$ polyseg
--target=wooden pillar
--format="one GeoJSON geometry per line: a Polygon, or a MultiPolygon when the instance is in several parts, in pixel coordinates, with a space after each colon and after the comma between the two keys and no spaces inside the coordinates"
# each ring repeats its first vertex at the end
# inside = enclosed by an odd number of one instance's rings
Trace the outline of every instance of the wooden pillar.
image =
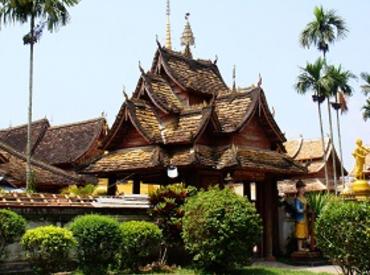
{"type": "Polygon", "coordinates": [[[133,189],[132,193],[135,194],[140,194],[140,179],[137,177],[135,177],[133,181],[133,189]]]}
{"type": "Polygon", "coordinates": [[[263,231],[261,242],[261,243],[257,245],[258,250],[258,254],[260,257],[264,257],[264,253],[265,233],[265,228],[264,219],[265,221],[264,212],[264,199],[265,201],[264,192],[264,182],[256,182],[256,197],[255,206],[262,219],[263,231]]]}
{"type": "Polygon", "coordinates": [[[117,189],[116,178],[114,177],[109,177],[108,182],[107,191],[107,195],[111,196],[115,196],[116,194],[117,189]]]}
{"type": "Polygon", "coordinates": [[[275,192],[276,186],[276,181],[270,180],[272,179],[268,179],[262,183],[263,195],[264,203],[262,213],[263,222],[264,228],[263,255],[266,260],[275,260],[274,253],[274,238],[279,237],[274,234],[275,230],[274,227],[277,226],[274,221],[277,215],[277,203],[274,202],[277,200],[277,192],[275,192]]]}
{"type": "Polygon", "coordinates": [[[248,198],[249,201],[251,201],[251,191],[250,182],[246,181],[244,181],[243,184],[243,196],[248,198]]]}

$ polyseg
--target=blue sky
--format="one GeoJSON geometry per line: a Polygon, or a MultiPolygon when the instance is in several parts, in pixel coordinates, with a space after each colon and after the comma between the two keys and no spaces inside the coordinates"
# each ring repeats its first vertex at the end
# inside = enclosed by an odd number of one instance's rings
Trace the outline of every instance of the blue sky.
{"type": "MultiPolygon", "coordinates": [[[[322,5],[327,9],[335,9],[346,21],[350,32],[346,39],[335,44],[327,55],[330,63],[339,64],[357,74],[364,71],[370,72],[370,64],[368,54],[370,47],[368,32],[370,28],[370,1],[338,1],[290,0],[279,1],[211,0],[171,0],[172,43],[175,49],[180,50],[180,36],[184,26],[184,13],[191,12],[190,20],[196,39],[196,46],[193,52],[195,57],[213,59],[217,54],[219,68],[226,82],[231,84],[233,64],[237,69],[237,85],[246,86],[257,82],[259,72],[263,78],[263,86],[270,104],[276,111],[276,120],[288,138],[296,138],[301,134],[307,138],[319,137],[316,108],[308,96],[297,95],[293,87],[299,68],[308,61],[313,61],[320,55],[315,49],[305,50],[298,45],[298,37],[305,24],[313,18],[312,11],[315,5],[322,5]]],[[[156,48],[155,37],[164,43],[165,27],[165,0],[108,0],[84,0],[76,7],[71,9],[71,23],[54,33],[45,32],[35,51],[35,77],[34,118],[39,119],[46,116],[54,125],[99,117],[104,110],[111,125],[124,98],[121,91],[124,85],[129,93],[134,89],[139,75],[138,64],[139,60],[145,69],[149,68],[156,48]]],[[[23,123],[27,120],[28,48],[22,45],[22,36],[29,30],[27,25],[12,25],[0,29],[0,93],[1,105],[0,128],[23,123]]],[[[362,137],[366,143],[370,143],[369,123],[362,122],[361,109],[364,99],[359,87],[362,81],[353,81],[356,93],[349,101],[350,112],[342,117],[345,162],[348,169],[352,166],[351,150],[357,137],[362,137]]]]}

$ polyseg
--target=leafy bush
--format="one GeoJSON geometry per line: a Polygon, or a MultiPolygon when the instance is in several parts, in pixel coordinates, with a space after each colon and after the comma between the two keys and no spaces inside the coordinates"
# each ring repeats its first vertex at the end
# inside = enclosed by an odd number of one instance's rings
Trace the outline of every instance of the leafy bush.
{"type": "Polygon", "coordinates": [[[321,213],[328,204],[329,203],[337,199],[337,197],[331,194],[325,193],[309,193],[306,195],[309,207],[312,209],[316,217],[320,216],[321,213]]]}
{"type": "Polygon", "coordinates": [[[370,273],[370,202],[365,202],[361,203],[340,201],[333,201],[324,210],[317,221],[316,227],[318,246],[323,252],[328,257],[335,263],[340,266],[345,274],[366,274],[370,273]]]}
{"type": "Polygon", "coordinates": [[[162,231],[163,237],[162,250],[161,254],[162,262],[165,262],[167,257],[167,251],[168,247],[179,246],[183,244],[181,236],[182,228],[182,219],[184,215],[183,206],[187,198],[195,193],[195,187],[186,187],[182,184],[173,184],[166,186],[162,186],[155,191],[149,194],[149,199],[151,207],[150,213],[155,219],[156,223],[162,231]]]}
{"type": "Polygon", "coordinates": [[[251,203],[228,188],[221,190],[218,188],[214,188],[207,191],[203,191],[188,200],[185,205],[185,215],[183,221],[183,237],[186,249],[193,255],[193,260],[201,269],[218,271],[231,269],[239,265],[246,264],[251,256],[253,247],[260,239],[262,229],[261,220],[254,207],[251,203]]]}
{"type": "Polygon", "coordinates": [[[129,268],[129,269],[137,271],[139,266],[144,266],[142,265],[148,264],[149,257],[153,252],[158,251],[159,246],[162,238],[162,234],[158,226],[152,223],[144,221],[131,221],[123,223],[120,227],[122,234],[122,239],[121,258],[124,268],[129,268]]]}
{"type": "Polygon", "coordinates": [[[14,212],[9,210],[1,209],[0,212],[0,259],[4,257],[6,245],[10,244],[16,241],[24,234],[26,226],[26,220],[21,216],[14,212]]]}
{"type": "Polygon", "coordinates": [[[76,243],[75,239],[73,237],[72,232],[67,229],[54,226],[45,226],[27,230],[23,237],[22,236],[21,244],[26,253],[26,256],[36,270],[40,273],[50,274],[51,272],[66,271],[65,268],[67,268],[70,262],[70,258],[71,250],[75,247],[76,243]]]}
{"type": "Polygon", "coordinates": [[[86,215],[75,218],[70,227],[71,230],[78,244],[77,249],[77,254],[81,270],[88,274],[103,274],[107,271],[109,267],[115,263],[119,254],[119,249],[121,245],[122,237],[119,223],[114,219],[110,217],[99,215],[86,215]]]}

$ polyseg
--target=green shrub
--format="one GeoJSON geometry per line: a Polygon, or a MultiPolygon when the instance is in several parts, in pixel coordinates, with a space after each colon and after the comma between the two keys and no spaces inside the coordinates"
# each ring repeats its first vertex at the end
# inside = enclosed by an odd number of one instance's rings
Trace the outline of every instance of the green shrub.
{"type": "Polygon", "coordinates": [[[173,184],[166,186],[162,186],[155,191],[149,194],[149,199],[151,207],[150,213],[154,218],[156,223],[161,230],[163,235],[163,239],[161,255],[161,261],[164,262],[167,260],[167,249],[170,247],[181,247],[183,244],[181,236],[182,228],[182,219],[184,215],[183,206],[187,198],[195,193],[195,187],[186,187],[182,184],[173,184]]]}
{"type": "Polygon", "coordinates": [[[325,193],[309,193],[306,195],[309,207],[312,209],[316,217],[320,216],[321,213],[328,204],[329,203],[337,199],[337,197],[331,194],[325,193]]]}
{"type": "Polygon", "coordinates": [[[201,269],[219,271],[232,269],[239,265],[246,264],[252,254],[253,246],[259,241],[262,229],[261,224],[261,220],[254,207],[251,203],[228,188],[221,190],[218,188],[214,188],[207,191],[199,192],[196,196],[189,199],[185,205],[185,215],[183,221],[183,237],[186,249],[192,254],[194,263],[201,269]]]}
{"type": "Polygon", "coordinates": [[[0,212],[0,259],[4,257],[6,245],[10,244],[16,241],[24,234],[26,226],[26,220],[21,216],[14,212],[9,210],[1,209],[0,212]]]}
{"type": "Polygon", "coordinates": [[[161,231],[158,226],[152,223],[144,221],[131,221],[123,223],[120,227],[122,235],[121,260],[124,268],[128,268],[132,270],[137,271],[139,266],[142,266],[149,263],[150,257],[155,251],[159,252],[159,247],[162,237],[161,231]]]}
{"type": "Polygon", "coordinates": [[[75,218],[70,227],[71,230],[78,244],[77,249],[77,254],[81,270],[88,274],[105,274],[110,266],[114,265],[118,257],[122,239],[121,232],[118,221],[108,216],[96,215],[86,215],[75,218]]]}
{"type": "Polygon", "coordinates": [[[345,274],[353,274],[357,272],[359,274],[370,274],[370,203],[366,202],[362,203],[339,201],[334,201],[328,205],[321,214],[316,224],[316,230],[318,246],[327,257],[340,266],[345,274]]]}
{"type": "Polygon", "coordinates": [[[76,243],[75,239],[73,237],[72,232],[67,229],[50,225],[52,226],[45,226],[27,230],[21,240],[21,244],[26,253],[26,256],[36,271],[40,273],[50,274],[52,272],[65,271],[71,262],[70,259],[71,250],[75,247],[76,243]]]}

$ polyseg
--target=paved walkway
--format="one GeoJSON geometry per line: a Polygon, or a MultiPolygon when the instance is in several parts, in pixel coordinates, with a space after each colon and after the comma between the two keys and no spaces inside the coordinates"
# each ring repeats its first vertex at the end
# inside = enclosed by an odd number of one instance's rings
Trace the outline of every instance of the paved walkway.
{"type": "Polygon", "coordinates": [[[313,266],[296,266],[283,263],[275,261],[261,261],[253,264],[254,265],[259,266],[257,265],[265,266],[281,268],[299,270],[308,271],[317,273],[324,272],[332,274],[341,274],[340,268],[338,266],[332,265],[326,265],[311,267],[313,266]]]}

